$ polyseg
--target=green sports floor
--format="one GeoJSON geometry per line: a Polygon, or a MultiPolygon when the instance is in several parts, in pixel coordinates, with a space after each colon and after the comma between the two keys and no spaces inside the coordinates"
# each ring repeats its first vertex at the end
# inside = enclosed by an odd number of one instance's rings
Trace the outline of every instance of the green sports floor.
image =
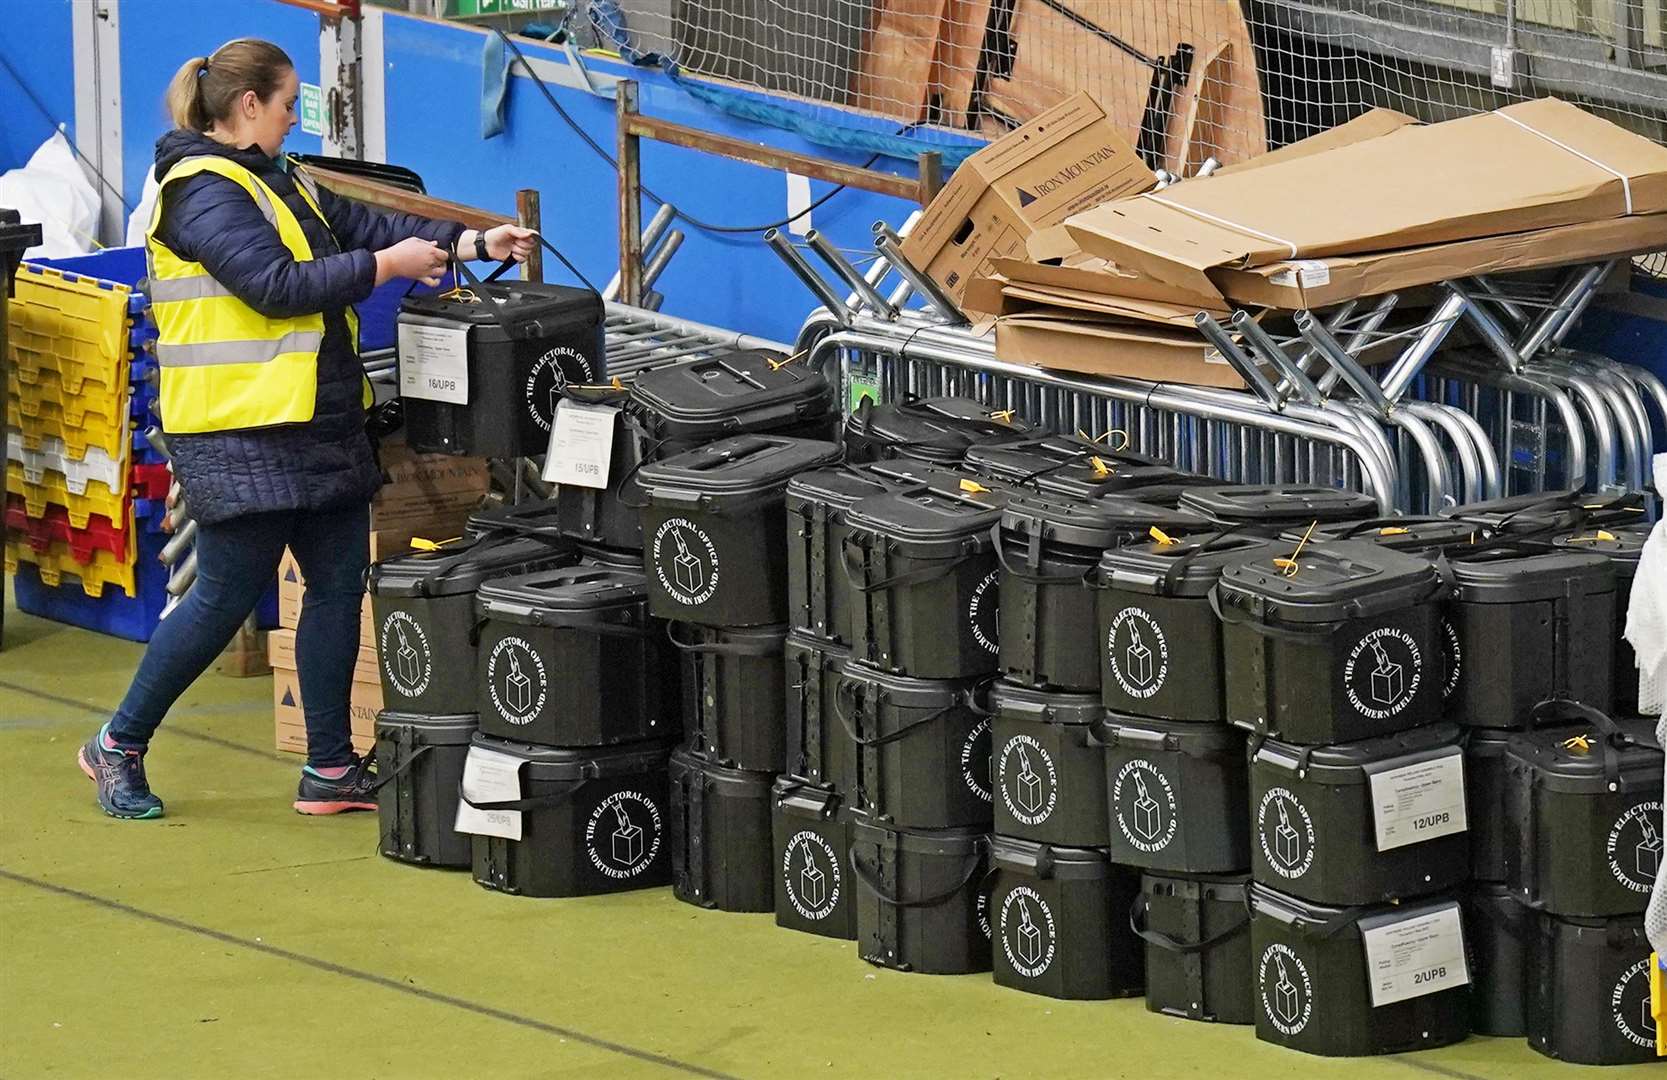
{"type": "MultiPolygon", "coordinates": [[[[178,706],[148,759],[152,784],[168,803],[166,819],[129,823],[104,818],[72,757],[123,691],[141,648],[7,611],[0,663],[0,1077],[337,1078],[786,1077],[1157,1077],[1547,1080],[1593,1072],[1544,1060],[1518,1040],[1474,1039],[1456,1047],[1378,1060],[1319,1060],[1258,1043],[1249,1031],[1148,1015],[1140,1001],[1060,1003],[998,988],[986,976],[934,977],[883,972],[857,960],[852,945],[778,930],[769,916],[709,913],[675,902],[667,889],[585,900],[518,900],[482,891],[465,874],[416,870],[377,857],[372,815],[303,819],[289,809],[299,761],[273,750],[269,682],[206,675],[178,706]]],[[[1637,1068],[1602,1070],[1604,1076],[1643,1074],[1637,1068]]]]}

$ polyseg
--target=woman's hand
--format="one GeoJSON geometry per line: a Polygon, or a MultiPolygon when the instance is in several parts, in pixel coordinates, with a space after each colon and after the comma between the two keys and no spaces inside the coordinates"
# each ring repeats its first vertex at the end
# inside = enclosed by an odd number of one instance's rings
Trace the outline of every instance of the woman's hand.
{"type": "Polygon", "coordinates": [[[396,277],[413,279],[431,287],[439,284],[448,262],[447,252],[438,245],[422,238],[412,237],[375,253],[376,269],[375,284],[380,285],[396,277]]]}
{"type": "MultiPolygon", "coordinates": [[[[503,260],[512,258],[517,262],[526,262],[538,245],[538,235],[535,231],[512,224],[505,224],[490,229],[484,234],[486,251],[490,259],[503,260]]],[[[475,230],[468,230],[459,237],[458,250],[462,257],[471,258],[476,251],[475,230]]]]}

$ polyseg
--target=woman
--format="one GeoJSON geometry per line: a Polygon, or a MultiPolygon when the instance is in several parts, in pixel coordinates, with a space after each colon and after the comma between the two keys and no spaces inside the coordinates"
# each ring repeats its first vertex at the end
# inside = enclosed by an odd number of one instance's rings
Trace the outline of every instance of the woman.
{"type": "Polygon", "coordinates": [[[293,550],[308,585],[295,646],[309,743],[294,808],[309,815],[375,808],[373,771],[351,748],[348,703],[357,652],[363,575],[368,562],[368,513],[382,479],[365,426],[368,387],[356,349],[357,322],[351,306],[396,277],[437,284],[452,250],[477,259],[527,258],[536,240],[531,231],[505,224],[482,234],[454,223],[373,211],[320,190],[279,155],[282,142],[296,122],[297,74],[285,52],[268,42],[242,38],[181,66],[168,89],[166,102],[176,127],[156,143],[156,171],[162,185],[148,233],[149,293],[159,332],[160,411],[185,499],[197,524],[197,580],[182,604],[159,625],[120,708],[78,752],[78,765],[97,783],[99,803],[112,818],[160,818],[164,804],[148,788],[143,759],[151,737],[171,705],[224,648],[271,583],[285,546],[293,550]]]}

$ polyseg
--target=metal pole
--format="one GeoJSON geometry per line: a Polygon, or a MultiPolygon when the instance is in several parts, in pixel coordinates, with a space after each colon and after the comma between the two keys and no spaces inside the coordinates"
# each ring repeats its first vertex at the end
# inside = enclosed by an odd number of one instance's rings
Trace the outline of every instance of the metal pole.
{"type": "Polygon", "coordinates": [[[866,302],[876,314],[888,319],[897,317],[898,309],[887,301],[878,291],[822,233],[813,229],[805,234],[806,243],[829,267],[839,277],[866,302]]]}
{"type": "Polygon", "coordinates": [[[775,228],[764,233],[764,240],[778,255],[842,326],[849,326],[851,312],[824,278],[813,269],[785,235],[775,228]]]}
{"type": "Polygon", "coordinates": [[[875,224],[876,247],[911,286],[945,321],[953,325],[964,325],[970,322],[955,302],[928,276],[916,268],[902,252],[900,239],[884,222],[875,224]]]}

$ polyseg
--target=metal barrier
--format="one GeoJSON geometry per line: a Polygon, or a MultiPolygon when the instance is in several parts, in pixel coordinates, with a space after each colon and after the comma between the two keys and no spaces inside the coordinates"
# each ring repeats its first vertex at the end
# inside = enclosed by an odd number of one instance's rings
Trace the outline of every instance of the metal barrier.
{"type": "Polygon", "coordinates": [[[1409,319],[1397,294],[1292,316],[1293,332],[1273,335],[1246,311],[1234,313],[1230,329],[1201,312],[1199,331],[1246,382],[1242,391],[1043,370],[997,359],[992,332],[978,329],[902,252],[898,233],[881,223],[875,226],[877,260],[864,274],[817,236],[805,242],[848,291],[843,295],[780,233],[766,239],[822,304],[804,322],[793,349],[840,383],[849,404],[853,387],[872,387],[884,398],[956,394],[1009,410],[1041,428],[1090,435],[1124,432],[1132,449],[1233,483],[1323,483],[1370,493],[1384,512],[1431,512],[1496,496],[1580,486],[1609,491],[1645,491],[1654,447],[1667,439],[1667,387],[1643,369],[1567,348],[1563,342],[1605,277],[1605,265],[1570,267],[1548,282],[1540,275],[1443,282],[1433,307],[1409,319]]]}

